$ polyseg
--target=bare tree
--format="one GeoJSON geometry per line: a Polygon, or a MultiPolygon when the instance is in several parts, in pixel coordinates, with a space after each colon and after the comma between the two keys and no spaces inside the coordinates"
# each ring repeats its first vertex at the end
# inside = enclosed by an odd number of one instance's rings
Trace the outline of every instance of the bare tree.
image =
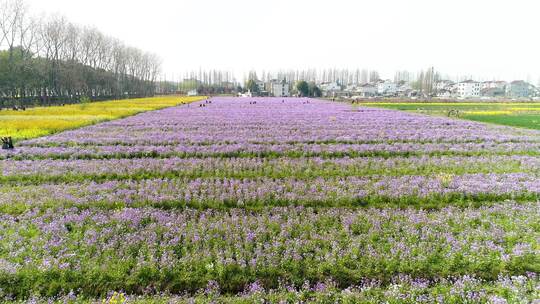
{"type": "MultiPolygon", "coordinates": [[[[108,36],[93,27],[82,27],[69,22],[66,18],[56,15],[39,19],[28,15],[28,9],[23,0],[0,0],[0,56],[0,97],[8,97],[13,100],[32,98],[41,102],[47,102],[57,100],[78,100],[83,97],[94,98],[143,96],[155,94],[155,84],[161,71],[161,62],[158,56],[126,45],[119,40],[108,36]]],[[[206,73],[206,80],[211,82],[220,77],[216,74],[206,73]]]]}
{"type": "Polygon", "coordinates": [[[0,28],[2,39],[2,43],[6,45],[11,57],[17,42],[18,42],[21,34],[19,26],[22,22],[26,14],[26,7],[22,0],[5,0],[0,3],[0,12],[1,16],[0,21],[0,28]]]}

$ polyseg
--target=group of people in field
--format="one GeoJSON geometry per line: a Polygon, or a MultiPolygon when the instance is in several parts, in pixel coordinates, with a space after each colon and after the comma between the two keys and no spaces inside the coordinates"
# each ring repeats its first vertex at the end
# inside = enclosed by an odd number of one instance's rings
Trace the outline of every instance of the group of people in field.
{"type": "Polygon", "coordinates": [[[4,150],[10,149],[14,149],[14,147],[12,137],[3,137],[1,138],[2,144],[2,149],[6,149],[4,150]]]}
{"type": "MultiPolygon", "coordinates": [[[[18,110],[25,111],[26,111],[26,107],[24,106],[14,106],[10,109],[14,111],[20,111],[18,110]]],[[[4,109],[0,107],[0,111],[4,109]]],[[[6,110],[9,110],[9,108],[6,108],[6,110]]]]}
{"type": "Polygon", "coordinates": [[[203,105],[203,103],[199,104],[199,107],[206,107],[207,104],[211,104],[212,102],[211,100],[207,99],[206,99],[204,103],[203,105]]]}

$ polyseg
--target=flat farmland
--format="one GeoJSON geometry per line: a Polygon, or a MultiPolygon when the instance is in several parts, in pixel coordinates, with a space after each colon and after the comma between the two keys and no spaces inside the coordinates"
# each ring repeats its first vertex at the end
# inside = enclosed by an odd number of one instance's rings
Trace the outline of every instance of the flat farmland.
{"type": "Polygon", "coordinates": [[[40,107],[30,108],[23,110],[1,109],[0,114],[0,137],[11,136],[15,141],[53,134],[62,131],[106,121],[125,117],[139,113],[187,103],[202,99],[203,97],[160,96],[156,97],[132,99],[115,100],[99,102],[87,102],[60,106],[40,107]]]}
{"type": "Polygon", "coordinates": [[[518,127],[533,129],[540,129],[540,103],[536,102],[489,102],[436,102],[432,103],[428,102],[383,102],[361,103],[366,106],[372,106],[406,111],[439,116],[447,116],[450,110],[459,111],[458,117],[465,119],[482,122],[496,124],[518,127]]]}
{"type": "Polygon", "coordinates": [[[287,303],[310,302],[327,303],[437,303],[528,303],[540,297],[540,132],[531,130],[304,98],[216,98],[146,113],[19,142],[14,150],[0,153],[0,297],[9,300],[108,302],[287,303]]]}

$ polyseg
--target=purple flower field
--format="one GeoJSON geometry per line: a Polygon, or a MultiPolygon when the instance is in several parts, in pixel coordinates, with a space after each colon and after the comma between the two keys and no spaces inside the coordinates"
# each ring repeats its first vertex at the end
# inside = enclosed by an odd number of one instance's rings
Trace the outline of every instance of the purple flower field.
{"type": "Polygon", "coordinates": [[[201,102],[151,112],[18,143],[16,150],[0,153],[0,300],[85,301],[122,296],[127,302],[151,302],[166,299],[177,302],[332,302],[525,303],[540,299],[540,132],[352,105],[304,98],[212,98],[212,102],[200,108],[201,102]]]}

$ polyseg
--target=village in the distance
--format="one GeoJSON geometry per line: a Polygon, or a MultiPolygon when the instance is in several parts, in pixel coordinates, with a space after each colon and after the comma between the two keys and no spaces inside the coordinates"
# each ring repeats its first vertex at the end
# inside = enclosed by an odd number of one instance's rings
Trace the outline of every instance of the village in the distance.
{"type": "Polygon", "coordinates": [[[349,100],[366,99],[391,99],[395,98],[416,100],[420,99],[498,101],[535,101],[540,100],[540,82],[536,85],[530,80],[476,80],[466,77],[458,77],[462,80],[453,80],[429,69],[416,74],[404,71],[396,72],[393,79],[383,79],[377,71],[358,70],[354,71],[329,69],[320,71],[295,71],[271,73],[262,72],[259,78],[254,70],[245,76],[243,82],[237,82],[230,72],[202,71],[188,74],[179,82],[164,81],[156,83],[158,91],[183,93],[194,96],[200,94],[233,94],[244,97],[283,97],[305,95],[320,97],[349,100]],[[298,82],[305,82],[309,90],[308,94],[299,91],[297,86],[298,82]]]}
{"type": "MultiPolygon", "coordinates": [[[[506,99],[530,101],[531,100],[540,100],[540,88],[522,80],[517,80],[509,82],[503,81],[482,81],[468,80],[457,82],[450,80],[439,80],[432,86],[423,90],[416,88],[409,82],[403,80],[397,81],[378,79],[372,82],[345,85],[338,81],[332,82],[325,82],[318,84],[321,91],[322,97],[353,99],[362,98],[391,98],[395,97],[416,99],[417,98],[460,99],[476,99],[489,100],[506,99]]],[[[279,97],[292,95],[292,82],[274,80],[269,82],[257,81],[260,90],[257,94],[260,96],[272,96],[279,97]]],[[[244,94],[244,96],[257,95],[252,92],[244,94]]]]}

